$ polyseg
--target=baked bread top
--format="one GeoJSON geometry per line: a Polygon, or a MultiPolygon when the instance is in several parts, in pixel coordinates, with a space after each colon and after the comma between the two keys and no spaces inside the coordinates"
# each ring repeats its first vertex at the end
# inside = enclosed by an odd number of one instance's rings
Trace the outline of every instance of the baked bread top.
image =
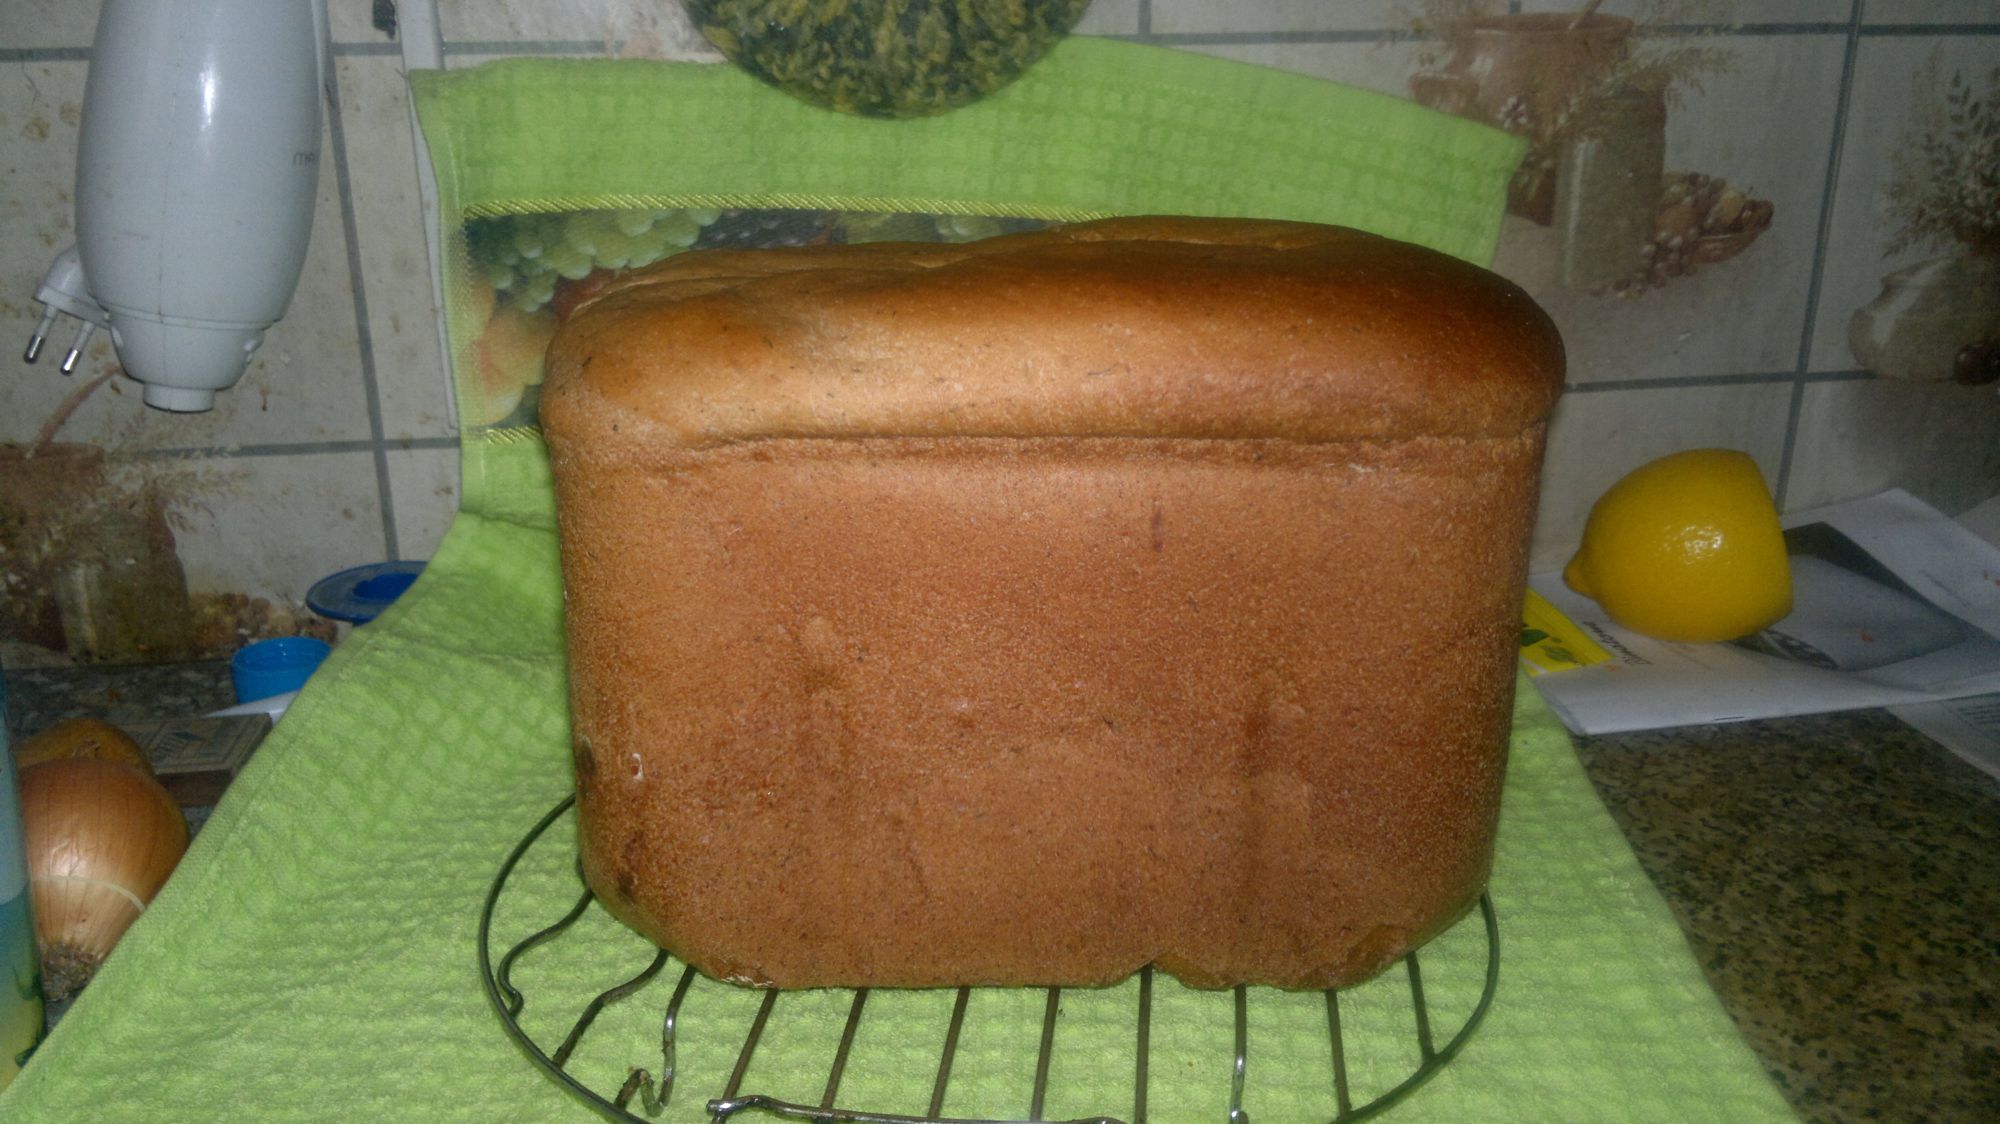
{"type": "Polygon", "coordinates": [[[1438,252],[1341,227],[1279,221],[1151,217],[1107,220],[960,244],[879,244],[685,253],[616,279],[576,309],[559,330],[549,352],[541,415],[553,435],[609,428],[647,446],[692,449],[766,438],[918,437],[1134,437],[1337,440],[1512,434],[1547,417],[1561,386],[1564,351],[1552,322],[1520,288],[1485,270],[1438,252]]]}

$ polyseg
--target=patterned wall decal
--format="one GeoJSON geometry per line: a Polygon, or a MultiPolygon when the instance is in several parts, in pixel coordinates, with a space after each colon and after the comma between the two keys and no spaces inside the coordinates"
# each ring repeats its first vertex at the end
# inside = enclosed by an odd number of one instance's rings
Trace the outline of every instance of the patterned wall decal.
{"type": "Polygon", "coordinates": [[[1027,219],[775,209],[629,208],[475,217],[463,224],[463,238],[473,290],[463,297],[482,325],[458,367],[460,409],[467,425],[491,429],[535,426],[544,353],[556,327],[579,303],[616,277],[688,249],[759,248],[892,241],[967,241],[1040,225],[1027,219]]]}

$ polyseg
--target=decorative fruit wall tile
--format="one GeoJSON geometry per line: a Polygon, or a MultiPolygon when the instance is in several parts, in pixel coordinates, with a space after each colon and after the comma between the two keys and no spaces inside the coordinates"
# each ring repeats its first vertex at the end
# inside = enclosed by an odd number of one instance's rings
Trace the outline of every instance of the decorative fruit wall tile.
{"type": "Polygon", "coordinates": [[[1658,457],[1692,448],[1727,448],[1741,450],[1757,461],[1768,484],[1775,484],[1782,466],[1789,386],[1780,384],[1736,384],[1571,393],[1561,400],[1551,425],[1541,499],[1530,562],[1536,572],[1560,567],[1576,545],[1592,504],[1608,487],[1631,470],[1658,457]]]}
{"type": "Polygon", "coordinates": [[[1515,180],[1495,267],[1535,294],[1563,329],[1570,351],[1572,383],[1793,370],[1805,322],[1824,171],[1831,153],[1842,60],[1842,37],[1831,35],[1681,35],[1599,14],[1577,27],[1559,15],[1499,17],[1473,21],[1428,52],[1410,85],[1417,101],[1503,126],[1530,139],[1530,150],[1515,180]]]}
{"type": "MultiPolygon", "coordinates": [[[[1711,0],[1607,0],[1594,8],[1598,13],[1649,22],[1682,26],[1704,24],[1733,30],[1780,24],[1845,24],[1850,20],[1856,0],[1711,0]]],[[[1518,5],[1524,12],[1550,12],[1574,14],[1589,6],[1584,0],[1522,0],[1518,5]]]]}
{"type": "Polygon", "coordinates": [[[1792,371],[1805,324],[1824,168],[1831,153],[1844,38],[1838,35],[1678,35],[1600,14],[1574,30],[1575,14],[1472,17],[1459,26],[1435,22],[1464,6],[1438,4],[1425,16],[1437,39],[1381,42],[1194,42],[1189,49],[1324,77],[1417,100],[1528,135],[1533,141],[1504,223],[1495,268],[1527,287],[1557,320],[1569,344],[1572,382],[1792,371]]]}
{"type": "Polygon", "coordinates": [[[1857,57],[1853,99],[1828,246],[1820,317],[1814,334],[1813,367],[1824,370],[1864,369],[1881,377],[1912,380],[2000,381],[2000,38],[1865,37],[1857,57]]]}
{"type": "Polygon", "coordinates": [[[459,450],[455,447],[440,448],[392,449],[385,453],[394,510],[395,554],[404,559],[428,559],[434,552],[457,511],[459,496],[459,450]]]}
{"type": "Polygon", "coordinates": [[[349,180],[367,186],[352,199],[361,271],[365,278],[369,336],[384,436],[393,439],[455,437],[456,429],[442,357],[442,340],[420,199],[416,145],[412,136],[407,87],[398,58],[362,56],[337,61],[349,180]]]}

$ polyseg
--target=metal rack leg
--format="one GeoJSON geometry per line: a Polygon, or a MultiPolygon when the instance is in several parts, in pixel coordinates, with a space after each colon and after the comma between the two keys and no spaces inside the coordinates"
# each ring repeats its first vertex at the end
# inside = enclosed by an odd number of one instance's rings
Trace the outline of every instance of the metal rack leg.
{"type": "Polygon", "coordinates": [[[1140,973],[1135,1075],[1134,1112],[1133,1124],[1146,1124],[1153,974],[1153,968],[1149,963],[1140,973]]]}
{"type": "Polygon", "coordinates": [[[1333,1074],[1335,1083],[1337,1110],[1336,1120],[1344,1120],[1352,1110],[1352,1105],[1341,1024],[1339,992],[1330,988],[1325,993],[1333,1074]]]}
{"type": "Polygon", "coordinates": [[[934,1118],[941,1115],[949,1079],[971,992],[971,987],[960,987],[957,993],[944,1044],[927,1114],[934,1118]]]}
{"type": "Polygon", "coordinates": [[[1042,1121],[1053,1049],[1056,1022],[1062,989],[1058,987],[1048,988],[1029,1121],[1042,1121]]]}
{"type": "Polygon", "coordinates": [[[849,1058],[869,991],[862,987],[855,992],[830,1071],[820,1104],[821,1109],[831,1109],[835,1104],[839,1085],[849,1058]]]}

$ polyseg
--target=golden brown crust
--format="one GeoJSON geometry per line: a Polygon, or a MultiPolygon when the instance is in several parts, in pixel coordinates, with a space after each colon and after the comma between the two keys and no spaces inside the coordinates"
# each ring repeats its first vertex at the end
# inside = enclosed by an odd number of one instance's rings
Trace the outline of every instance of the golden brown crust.
{"type": "Polygon", "coordinates": [[[1562,347],[1545,314],[1511,283],[1448,256],[1356,231],[1301,223],[1156,218],[1107,221],[958,245],[889,245],[683,254],[616,282],[574,313],[551,348],[543,409],[556,430],[576,411],[623,412],[661,442],[691,448],[770,437],[917,436],[1145,436],[1335,440],[1421,433],[1470,436],[1510,434],[1547,416],[1559,387],[1562,347]]]}
{"type": "Polygon", "coordinates": [[[560,509],[582,854],[587,879],[610,911],[712,976],[783,987],[1110,983],[1149,961],[1194,985],[1338,986],[1366,978],[1464,913],[1488,876],[1514,681],[1513,651],[1547,407],[1560,378],[1559,348],[1543,319],[1513,314],[1509,292],[1381,240],[1296,225],[1146,220],[963,247],[706,255],[625,283],[585,308],[558,342],[545,416],[560,509]],[[1058,378],[1054,356],[1111,362],[1116,371],[1058,378]],[[1345,320],[1287,334],[1304,302],[1345,320]],[[1231,250],[1190,269],[1187,245],[1231,250]],[[1439,300],[1423,333],[1412,293],[1439,300]],[[1181,239],[1164,247],[1127,238],[1134,229],[1181,239]],[[1283,268],[1235,257],[1242,241],[1283,268]]]}

